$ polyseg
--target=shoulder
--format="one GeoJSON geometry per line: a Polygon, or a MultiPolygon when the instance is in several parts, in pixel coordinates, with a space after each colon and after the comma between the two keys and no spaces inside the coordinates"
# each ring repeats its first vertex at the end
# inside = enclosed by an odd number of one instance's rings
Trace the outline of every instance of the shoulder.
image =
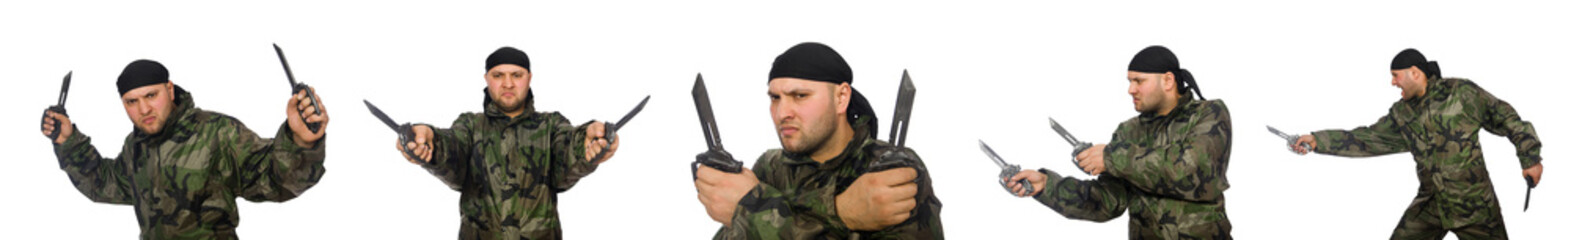
{"type": "Polygon", "coordinates": [[[1196,117],[1202,119],[1230,119],[1230,112],[1222,99],[1214,99],[1210,100],[1199,100],[1195,110],[1196,117]]]}

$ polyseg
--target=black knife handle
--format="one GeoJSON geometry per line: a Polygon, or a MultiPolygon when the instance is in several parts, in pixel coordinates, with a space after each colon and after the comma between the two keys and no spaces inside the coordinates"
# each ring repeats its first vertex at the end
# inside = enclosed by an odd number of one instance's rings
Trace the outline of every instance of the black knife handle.
{"type": "MultiPolygon", "coordinates": [[[[291,95],[300,92],[301,90],[305,90],[311,106],[316,108],[316,114],[325,113],[320,106],[316,95],[312,89],[307,85],[303,83],[299,83],[294,86],[291,95]]],[[[310,115],[300,109],[300,116],[301,120],[313,134],[319,132],[321,127],[320,122],[306,122],[306,120],[310,115]]]]}
{"type": "MultiPolygon", "coordinates": [[[[55,112],[63,116],[69,117],[66,112],[65,107],[57,105],[53,105],[48,108],[43,115],[41,122],[46,122],[47,119],[50,119],[48,112],[55,112]]],[[[61,133],[61,121],[56,120],[52,125],[54,130],[49,133],[49,138],[51,142],[57,139],[61,133]]],[[[41,123],[40,130],[45,130],[41,123]]]]}
{"type": "MultiPolygon", "coordinates": [[[[412,159],[421,164],[426,164],[430,161],[419,157],[421,156],[414,151],[414,148],[407,147],[407,143],[414,142],[415,138],[413,131],[412,125],[406,123],[399,126],[398,134],[400,143],[404,146],[403,151],[407,158],[412,159]]],[[[428,142],[423,145],[429,149],[432,143],[428,142]]]]}
{"type": "Polygon", "coordinates": [[[744,163],[736,160],[727,152],[723,150],[712,150],[698,154],[695,161],[691,164],[694,181],[696,178],[696,172],[701,165],[706,166],[725,172],[734,174],[743,172],[744,167],[744,163]]]}

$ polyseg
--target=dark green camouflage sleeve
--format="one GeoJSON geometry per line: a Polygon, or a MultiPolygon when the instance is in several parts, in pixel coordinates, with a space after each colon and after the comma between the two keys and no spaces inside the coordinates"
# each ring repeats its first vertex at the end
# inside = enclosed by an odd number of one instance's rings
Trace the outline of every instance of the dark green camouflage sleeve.
{"type": "Polygon", "coordinates": [[[1064,177],[1050,170],[1041,169],[1037,171],[1047,175],[1047,180],[1042,191],[1034,197],[1037,201],[1066,217],[1072,219],[1079,219],[1100,222],[1105,222],[1119,217],[1126,211],[1130,196],[1130,191],[1125,180],[1103,174],[1096,180],[1081,180],[1064,177]]]}
{"type": "Polygon", "coordinates": [[[588,127],[591,123],[586,123],[576,127],[566,118],[558,114],[552,114],[552,118],[548,123],[553,124],[550,137],[552,149],[550,151],[552,155],[551,159],[550,185],[555,192],[562,192],[572,188],[579,180],[593,172],[597,168],[598,164],[591,163],[585,156],[585,139],[588,127]]]}
{"type": "MultiPolygon", "coordinates": [[[[129,188],[130,182],[129,177],[125,175],[122,162],[118,159],[103,158],[91,143],[91,138],[84,134],[81,129],[73,125],[74,132],[63,143],[53,146],[61,169],[65,171],[74,186],[86,197],[95,202],[114,204],[133,204],[133,199],[129,188]]],[[[122,154],[130,153],[129,148],[123,148],[122,154]]]]}
{"type": "Polygon", "coordinates": [[[451,124],[451,128],[443,129],[428,125],[434,132],[432,147],[433,147],[431,160],[421,166],[453,190],[462,192],[467,180],[469,166],[468,166],[474,143],[471,129],[476,126],[476,121],[483,121],[483,117],[473,117],[469,114],[463,114],[451,124]]]}
{"type": "Polygon", "coordinates": [[[1352,157],[1366,157],[1405,152],[1409,151],[1405,138],[1399,131],[1396,121],[1393,117],[1395,113],[1395,109],[1402,106],[1394,105],[1388,115],[1382,117],[1373,125],[1359,127],[1352,130],[1323,130],[1312,133],[1316,142],[1315,152],[1323,154],[1352,157]]]}
{"type": "Polygon", "coordinates": [[[1511,105],[1475,85],[1469,84],[1466,90],[1476,91],[1472,94],[1473,100],[1470,104],[1483,113],[1479,115],[1474,115],[1485,130],[1495,135],[1507,137],[1517,149],[1517,156],[1521,165],[1524,169],[1537,164],[1542,160],[1540,155],[1541,143],[1538,139],[1536,131],[1530,122],[1523,121],[1511,105]]]}
{"type": "MultiPolygon", "coordinates": [[[[754,171],[760,182],[739,201],[729,226],[723,227],[713,239],[943,239],[942,226],[938,214],[941,204],[933,194],[931,179],[926,177],[919,178],[916,212],[907,221],[876,231],[853,231],[847,228],[838,215],[835,200],[837,196],[835,184],[824,184],[814,187],[799,186],[795,191],[775,187],[791,183],[788,175],[775,169],[772,160],[779,159],[775,151],[762,156],[755,162],[754,171]]],[[[921,169],[926,169],[914,152],[906,152],[916,159],[921,169]]],[[[919,170],[919,175],[928,176],[928,172],[919,170]]]]}
{"type": "Polygon", "coordinates": [[[1197,114],[1187,122],[1178,122],[1169,127],[1170,133],[1176,131],[1178,135],[1162,138],[1148,134],[1133,137],[1156,139],[1131,139],[1133,131],[1140,131],[1127,124],[1119,128],[1104,149],[1106,170],[1104,174],[1124,179],[1130,186],[1159,196],[1192,201],[1212,201],[1219,200],[1228,186],[1225,178],[1231,138],[1230,114],[1219,99],[1196,107],[1197,114]]]}
{"type": "Polygon", "coordinates": [[[738,202],[732,216],[731,225],[723,227],[713,239],[804,239],[821,238],[836,233],[844,233],[848,231],[835,210],[835,193],[832,185],[822,186],[812,189],[800,189],[794,192],[784,191],[774,186],[777,181],[772,164],[775,153],[771,152],[760,156],[754,163],[753,170],[760,182],[738,202]]]}
{"type": "Polygon", "coordinates": [[[217,171],[237,194],[249,201],[286,201],[295,198],[319,182],[325,171],[324,163],[326,138],[319,139],[311,149],[300,147],[293,142],[293,135],[287,123],[282,124],[272,139],[261,138],[238,121],[226,121],[221,124],[205,125],[212,128],[203,132],[217,135],[216,139],[221,139],[215,146],[218,151],[217,171]]]}

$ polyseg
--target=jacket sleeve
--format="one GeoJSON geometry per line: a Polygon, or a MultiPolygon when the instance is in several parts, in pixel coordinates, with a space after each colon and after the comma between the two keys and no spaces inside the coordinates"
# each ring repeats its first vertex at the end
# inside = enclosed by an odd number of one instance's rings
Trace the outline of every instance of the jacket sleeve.
{"type": "Polygon", "coordinates": [[[262,139],[241,123],[232,119],[226,119],[214,134],[218,134],[215,148],[219,150],[220,161],[228,160],[227,167],[220,169],[222,176],[227,178],[231,189],[238,190],[237,194],[247,200],[255,202],[266,201],[286,201],[295,198],[319,182],[325,171],[324,162],[327,137],[321,139],[311,148],[301,148],[292,141],[293,136],[287,123],[281,124],[273,139],[262,139]]]}
{"type": "Polygon", "coordinates": [[[1470,105],[1475,106],[1476,119],[1485,130],[1493,134],[1506,137],[1515,145],[1519,162],[1524,169],[1537,164],[1543,160],[1540,155],[1541,143],[1538,139],[1536,131],[1530,122],[1523,121],[1511,105],[1480,88],[1474,86],[1472,87],[1476,92],[1470,105]]]}
{"type": "MultiPolygon", "coordinates": [[[[130,179],[122,167],[123,163],[121,159],[113,159],[103,158],[91,143],[91,138],[73,125],[73,132],[64,143],[54,145],[54,150],[61,169],[65,171],[74,186],[85,196],[94,202],[114,204],[134,204],[130,186],[130,179]]],[[[122,155],[130,155],[128,146],[122,150],[122,155]]]]}
{"type": "MultiPolygon", "coordinates": [[[[760,183],[739,201],[730,225],[721,229],[713,239],[853,239],[857,238],[880,239],[943,239],[942,226],[939,218],[940,202],[933,194],[930,178],[923,177],[918,180],[919,188],[915,213],[905,222],[877,231],[850,231],[838,215],[835,204],[836,186],[825,186],[808,189],[787,190],[774,187],[785,183],[773,170],[768,161],[769,153],[755,162],[754,172],[760,179],[760,183]]],[[[918,157],[918,171],[921,176],[929,176],[918,157]]],[[[916,156],[912,151],[909,156],[916,156]]]]}
{"type": "Polygon", "coordinates": [[[420,165],[425,169],[453,190],[462,192],[467,185],[467,178],[475,143],[472,129],[477,127],[476,119],[465,115],[461,116],[453,122],[450,128],[444,129],[426,125],[432,128],[434,133],[432,145],[432,159],[428,162],[420,165]]]}
{"type": "Polygon", "coordinates": [[[551,149],[550,174],[551,187],[556,192],[561,192],[569,190],[581,179],[595,171],[599,165],[590,162],[586,158],[584,143],[588,127],[592,122],[583,124],[576,127],[571,125],[571,121],[560,115],[554,114],[553,120],[547,124],[552,124],[550,132],[551,149]]]}
{"type": "Polygon", "coordinates": [[[1366,157],[1405,152],[1409,151],[1405,138],[1401,133],[1394,118],[1396,105],[1388,115],[1382,117],[1373,125],[1359,127],[1352,130],[1323,130],[1312,133],[1316,142],[1315,152],[1323,154],[1352,157],[1366,157]]]}
{"type": "Polygon", "coordinates": [[[1195,110],[1200,112],[1190,123],[1181,123],[1173,128],[1184,127],[1188,130],[1178,129],[1180,136],[1174,136],[1166,142],[1158,142],[1147,145],[1138,141],[1130,141],[1124,133],[1129,130],[1122,126],[1104,149],[1106,174],[1123,179],[1132,187],[1157,195],[1193,201],[1212,201],[1219,200],[1228,186],[1225,178],[1230,150],[1231,129],[1229,112],[1220,102],[1201,106],[1195,110]]]}
{"type": "Polygon", "coordinates": [[[1126,211],[1130,197],[1127,183],[1122,179],[1104,174],[1095,180],[1082,180],[1065,177],[1050,170],[1044,169],[1037,170],[1047,175],[1047,180],[1043,190],[1034,197],[1037,201],[1067,218],[1093,221],[1098,222],[1105,222],[1121,216],[1126,211]]]}

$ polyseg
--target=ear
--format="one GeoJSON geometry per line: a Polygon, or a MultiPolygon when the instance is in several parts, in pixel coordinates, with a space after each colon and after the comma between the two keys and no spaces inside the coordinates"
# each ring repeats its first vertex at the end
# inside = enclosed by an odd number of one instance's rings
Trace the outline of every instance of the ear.
{"type": "Polygon", "coordinates": [[[1172,91],[1176,92],[1176,78],[1174,72],[1167,72],[1161,75],[1161,81],[1162,85],[1161,86],[1163,91],[1172,91]]]}
{"type": "Polygon", "coordinates": [[[840,83],[834,87],[836,90],[833,97],[835,97],[837,103],[836,105],[837,113],[843,115],[847,113],[849,105],[851,101],[852,94],[852,90],[848,83],[840,83]]]}

